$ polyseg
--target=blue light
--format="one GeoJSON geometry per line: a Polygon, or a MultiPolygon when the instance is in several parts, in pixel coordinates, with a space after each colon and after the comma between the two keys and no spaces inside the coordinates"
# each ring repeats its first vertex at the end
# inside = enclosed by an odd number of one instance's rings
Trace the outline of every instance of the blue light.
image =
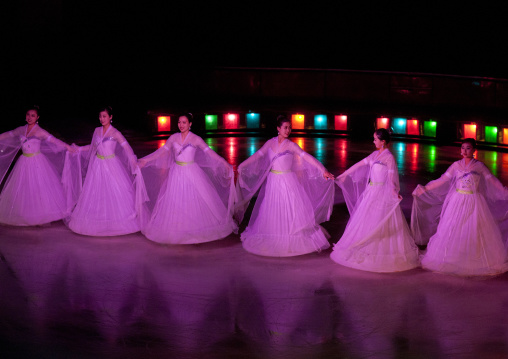
{"type": "Polygon", "coordinates": [[[250,113],[246,114],[246,127],[249,128],[259,128],[260,126],[260,114],[258,113],[250,113]]]}
{"type": "Polygon", "coordinates": [[[315,115],[314,118],[314,125],[315,129],[327,129],[327,115],[323,115],[322,114],[318,115],[315,115]]]}

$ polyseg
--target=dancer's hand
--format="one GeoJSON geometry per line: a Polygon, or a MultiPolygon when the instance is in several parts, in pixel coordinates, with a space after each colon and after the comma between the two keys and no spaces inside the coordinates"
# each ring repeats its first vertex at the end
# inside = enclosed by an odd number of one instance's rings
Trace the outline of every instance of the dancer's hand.
{"type": "Polygon", "coordinates": [[[418,197],[425,193],[426,191],[426,190],[425,186],[418,185],[415,189],[412,194],[413,196],[418,197]]]}
{"type": "Polygon", "coordinates": [[[333,174],[332,174],[327,171],[326,170],[323,174],[323,177],[328,180],[330,179],[333,180],[335,178],[333,174]]]}

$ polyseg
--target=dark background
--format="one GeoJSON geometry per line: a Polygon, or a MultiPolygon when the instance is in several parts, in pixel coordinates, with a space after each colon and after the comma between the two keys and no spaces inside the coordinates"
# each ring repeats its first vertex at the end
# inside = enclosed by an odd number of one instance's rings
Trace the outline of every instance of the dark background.
{"type": "Polygon", "coordinates": [[[6,121],[2,121],[2,128],[8,129],[23,123],[25,107],[35,103],[41,105],[41,115],[54,123],[78,126],[81,121],[96,121],[97,107],[105,103],[113,105],[124,122],[136,127],[149,108],[169,106],[178,97],[176,81],[185,82],[185,73],[194,74],[197,69],[223,67],[308,68],[428,73],[501,78],[508,78],[507,58],[504,51],[507,43],[506,12],[501,5],[444,5],[438,2],[395,4],[383,2],[297,2],[167,2],[163,5],[115,1],[23,0],[7,6],[4,16],[3,86],[2,104],[6,121]]]}

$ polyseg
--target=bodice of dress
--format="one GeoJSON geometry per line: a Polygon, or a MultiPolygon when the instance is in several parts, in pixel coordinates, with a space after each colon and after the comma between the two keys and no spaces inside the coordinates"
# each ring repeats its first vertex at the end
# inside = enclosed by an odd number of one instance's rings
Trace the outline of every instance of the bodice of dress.
{"type": "Polygon", "coordinates": [[[189,164],[194,162],[196,152],[196,148],[191,144],[185,144],[185,143],[182,145],[174,141],[173,146],[173,150],[175,154],[175,160],[177,164],[189,164]]]}
{"type": "Polygon", "coordinates": [[[116,139],[112,137],[103,137],[105,138],[100,138],[98,139],[97,148],[97,155],[100,156],[105,157],[109,157],[114,156],[117,143],[116,139]]]}
{"type": "Polygon", "coordinates": [[[473,171],[467,171],[457,170],[455,174],[456,179],[455,186],[457,192],[467,194],[471,194],[476,192],[478,185],[480,177],[480,173],[473,171]]]}
{"type": "Polygon", "coordinates": [[[388,169],[387,165],[379,161],[373,161],[371,165],[370,176],[370,184],[373,185],[381,185],[385,183],[387,179],[388,169]]]}
{"type": "Polygon", "coordinates": [[[272,173],[279,173],[290,172],[292,167],[294,154],[291,151],[275,152],[270,148],[268,151],[268,155],[272,164],[271,169],[272,173]]]}
{"type": "Polygon", "coordinates": [[[23,136],[21,138],[21,148],[24,155],[35,154],[40,152],[40,150],[41,140],[35,137],[31,137],[27,138],[23,136]]]}

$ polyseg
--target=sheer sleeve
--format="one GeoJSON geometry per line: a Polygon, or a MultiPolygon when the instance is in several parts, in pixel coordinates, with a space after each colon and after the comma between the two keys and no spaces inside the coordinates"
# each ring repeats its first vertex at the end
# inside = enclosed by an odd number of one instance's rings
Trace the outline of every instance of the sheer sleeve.
{"type": "Polygon", "coordinates": [[[372,154],[355,164],[338,176],[335,182],[341,189],[349,212],[352,214],[356,205],[368,182],[371,158],[378,152],[373,152],[372,154]]]}
{"type": "Polygon", "coordinates": [[[455,173],[458,165],[455,161],[441,177],[430,182],[425,186],[418,185],[413,192],[413,202],[411,216],[411,229],[416,243],[420,245],[426,245],[432,235],[436,232],[444,202],[455,180],[455,173]]]}
{"type": "Polygon", "coordinates": [[[11,164],[19,150],[21,146],[20,138],[24,133],[25,125],[14,130],[3,133],[0,136],[0,183],[2,182],[11,164]]]}

